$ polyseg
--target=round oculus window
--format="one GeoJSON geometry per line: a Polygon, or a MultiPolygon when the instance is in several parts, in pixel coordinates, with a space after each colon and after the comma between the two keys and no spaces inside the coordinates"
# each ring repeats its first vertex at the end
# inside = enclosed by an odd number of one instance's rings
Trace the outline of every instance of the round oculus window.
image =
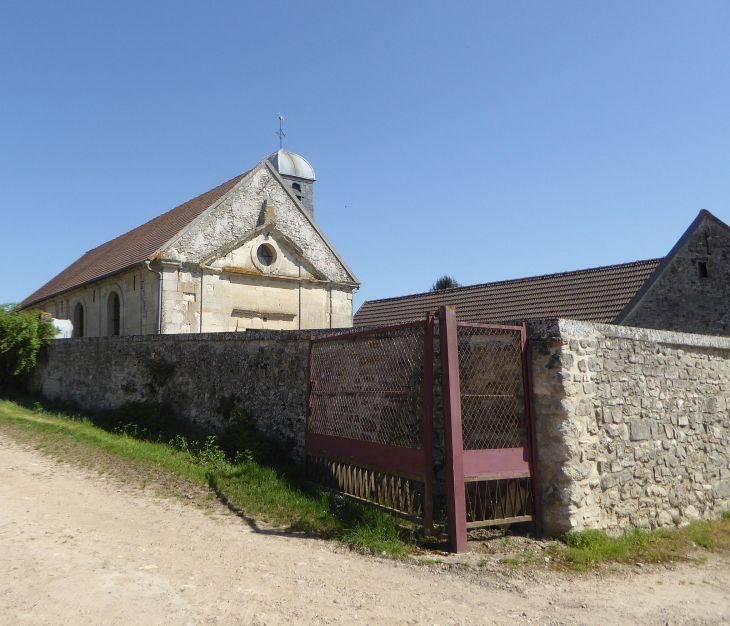
{"type": "Polygon", "coordinates": [[[267,267],[273,265],[275,258],[275,253],[273,248],[269,245],[265,244],[261,244],[257,251],[257,258],[259,262],[262,265],[267,267]]]}

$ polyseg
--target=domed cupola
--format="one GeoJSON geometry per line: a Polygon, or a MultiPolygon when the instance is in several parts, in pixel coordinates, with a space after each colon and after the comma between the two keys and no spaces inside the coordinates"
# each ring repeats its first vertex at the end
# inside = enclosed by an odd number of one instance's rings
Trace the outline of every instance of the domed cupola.
{"type": "Polygon", "coordinates": [[[316,179],[314,170],[308,161],[299,155],[281,149],[267,158],[275,167],[284,180],[290,185],[294,194],[314,219],[313,194],[313,183],[316,179]]]}

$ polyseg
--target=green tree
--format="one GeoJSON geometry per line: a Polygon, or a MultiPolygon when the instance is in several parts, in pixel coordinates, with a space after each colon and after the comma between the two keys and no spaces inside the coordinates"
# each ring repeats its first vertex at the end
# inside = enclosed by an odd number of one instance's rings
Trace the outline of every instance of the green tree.
{"type": "Polygon", "coordinates": [[[39,351],[57,334],[58,330],[51,321],[41,321],[41,313],[37,311],[24,311],[16,304],[1,304],[0,309],[0,385],[8,385],[26,377],[34,368],[39,351]]]}
{"type": "Polygon", "coordinates": [[[448,289],[456,288],[461,286],[455,279],[447,275],[444,275],[436,281],[433,285],[430,290],[432,292],[448,289]]]}

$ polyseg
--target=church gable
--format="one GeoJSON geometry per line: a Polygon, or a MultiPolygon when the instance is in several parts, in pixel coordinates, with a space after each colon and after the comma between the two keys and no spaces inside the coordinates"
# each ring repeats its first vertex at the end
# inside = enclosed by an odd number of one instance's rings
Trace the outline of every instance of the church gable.
{"type": "Polygon", "coordinates": [[[277,230],[267,225],[255,229],[251,235],[227,253],[206,261],[204,266],[220,270],[222,274],[244,274],[288,280],[326,281],[325,277],[312,266],[303,256],[301,252],[277,230]]]}
{"type": "MultiPolygon", "coordinates": [[[[46,307],[66,319],[72,310],[84,335],[212,332],[254,329],[294,329],[348,327],[352,325],[352,292],[360,284],[314,221],[311,189],[314,172],[285,168],[288,162],[273,164],[269,156],[251,170],[94,249],[24,301],[24,306],[46,307]],[[112,290],[118,295],[117,308],[108,316],[116,325],[105,324],[105,308],[112,290]]],[[[300,164],[307,163],[302,157],[280,150],[281,156],[300,164]]]]}
{"type": "MultiPolygon", "coordinates": [[[[307,267],[310,274],[320,280],[355,286],[359,285],[355,276],[342,260],[311,217],[293,195],[291,189],[266,159],[236,185],[219,203],[211,207],[160,252],[159,257],[194,264],[206,264],[212,260],[228,256],[235,250],[243,248],[235,257],[241,268],[251,265],[260,271],[251,252],[253,238],[271,232],[276,246],[282,245],[282,257],[276,266],[277,271],[294,271],[287,261],[288,256],[296,256],[299,264],[307,267]]],[[[230,267],[238,267],[235,262],[230,267]]]]}

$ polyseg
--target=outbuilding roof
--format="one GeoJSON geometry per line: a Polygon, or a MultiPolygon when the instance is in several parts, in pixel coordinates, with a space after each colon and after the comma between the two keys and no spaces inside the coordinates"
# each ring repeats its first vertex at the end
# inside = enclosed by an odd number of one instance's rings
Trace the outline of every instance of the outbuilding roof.
{"type": "Polygon", "coordinates": [[[89,251],[51,280],[24,300],[20,306],[26,307],[61,293],[144,263],[177,234],[227,193],[246,176],[245,172],[209,191],[98,247],[89,251]]]}
{"type": "Polygon", "coordinates": [[[382,326],[418,320],[441,305],[455,305],[458,321],[483,322],[499,322],[536,319],[561,318],[607,323],[612,322],[630,301],[659,265],[663,259],[652,259],[590,269],[496,282],[365,302],[354,316],[354,326],[382,326]]]}

